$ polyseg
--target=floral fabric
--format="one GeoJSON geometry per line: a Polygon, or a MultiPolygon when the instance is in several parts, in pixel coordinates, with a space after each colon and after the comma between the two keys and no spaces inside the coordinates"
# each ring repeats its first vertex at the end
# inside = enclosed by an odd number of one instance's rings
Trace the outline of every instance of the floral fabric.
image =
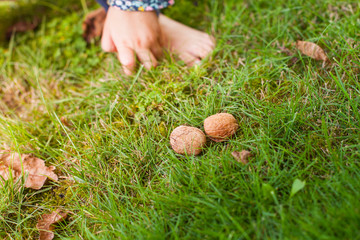
{"type": "Polygon", "coordinates": [[[121,10],[132,11],[156,11],[165,8],[174,4],[176,0],[107,0],[109,6],[116,7],[120,8],[121,10]]]}

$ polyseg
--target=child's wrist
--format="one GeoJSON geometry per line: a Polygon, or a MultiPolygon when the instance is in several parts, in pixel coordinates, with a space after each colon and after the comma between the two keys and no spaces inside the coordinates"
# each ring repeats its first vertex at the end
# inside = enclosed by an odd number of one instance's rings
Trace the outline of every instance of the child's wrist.
{"type": "Polygon", "coordinates": [[[153,13],[157,15],[157,17],[159,17],[161,13],[161,11],[160,10],[144,11],[135,11],[123,10],[120,8],[116,6],[109,6],[109,10],[110,9],[121,12],[126,13],[130,13],[128,14],[135,13],[153,13]]]}
{"type": "Polygon", "coordinates": [[[174,4],[174,0],[154,0],[156,1],[150,0],[135,1],[123,0],[107,0],[108,5],[111,7],[115,7],[121,10],[128,11],[138,11],[142,12],[146,11],[146,12],[150,11],[154,11],[159,15],[161,9],[165,8],[174,4]]]}

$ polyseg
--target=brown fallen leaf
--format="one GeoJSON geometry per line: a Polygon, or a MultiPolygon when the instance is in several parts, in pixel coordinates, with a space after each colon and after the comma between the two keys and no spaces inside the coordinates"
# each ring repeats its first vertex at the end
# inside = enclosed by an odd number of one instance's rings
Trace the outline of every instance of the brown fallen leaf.
{"type": "Polygon", "coordinates": [[[83,38],[90,44],[91,40],[102,35],[103,28],[105,21],[106,17],[106,13],[104,9],[103,8],[99,8],[99,9],[93,11],[86,15],[85,20],[84,20],[82,25],[83,33],[83,38]]]}
{"type": "Polygon", "coordinates": [[[36,17],[30,21],[32,22],[22,20],[22,21],[17,22],[11,26],[6,30],[6,39],[8,39],[9,40],[14,32],[24,32],[33,30],[41,23],[40,18],[36,17]]]}
{"type": "Polygon", "coordinates": [[[316,60],[321,60],[325,62],[329,60],[324,51],[321,47],[314,43],[305,41],[299,41],[299,39],[296,43],[296,48],[303,54],[312,58],[316,60]]]}
{"type": "Polygon", "coordinates": [[[242,164],[247,164],[248,162],[248,158],[252,156],[252,155],[249,151],[245,150],[240,151],[242,152],[234,151],[231,153],[234,158],[239,162],[244,163],[242,164]]]}
{"type": "Polygon", "coordinates": [[[68,121],[68,118],[64,116],[63,115],[60,119],[61,123],[65,126],[67,127],[71,127],[72,125],[72,123],[68,121]]]}
{"type": "Polygon", "coordinates": [[[54,228],[55,228],[53,224],[55,224],[66,219],[67,217],[67,213],[62,211],[61,209],[58,209],[49,214],[43,214],[36,225],[36,228],[39,230],[40,234],[39,240],[50,240],[54,238],[54,231],[53,233],[54,228]]]}
{"type": "Polygon", "coordinates": [[[6,151],[2,150],[0,153],[0,181],[4,180],[5,181],[9,180],[11,175],[14,181],[18,180],[23,174],[27,176],[25,180],[25,187],[39,190],[44,184],[47,178],[57,181],[58,177],[54,172],[55,168],[54,166],[46,167],[44,161],[40,159],[27,154],[23,154],[21,155],[17,153],[11,153],[10,151],[6,151]]]}

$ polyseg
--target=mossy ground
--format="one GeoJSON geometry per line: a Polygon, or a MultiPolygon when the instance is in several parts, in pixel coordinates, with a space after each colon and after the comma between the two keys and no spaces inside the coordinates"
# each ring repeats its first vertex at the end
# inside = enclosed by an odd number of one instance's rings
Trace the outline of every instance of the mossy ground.
{"type": "Polygon", "coordinates": [[[0,189],[0,237],[6,239],[37,238],[35,224],[40,215],[61,206],[71,213],[69,219],[56,228],[56,236],[71,239],[352,239],[358,239],[360,220],[360,174],[359,170],[360,148],[359,24],[360,4],[354,1],[240,1],[236,0],[216,1],[181,1],[165,12],[169,16],[215,35],[218,43],[214,54],[199,67],[189,68],[169,55],[158,68],[147,72],[142,67],[133,78],[122,75],[116,56],[102,52],[97,44],[86,45],[81,36],[81,22],[85,10],[64,10],[60,17],[45,18],[38,30],[14,37],[8,45],[0,50],[0,141],[23,153],[31,153],[45,160],[47,164],[56,166],[58,175],[62,177],[58,183],[50,182],[41,190],[17,189],[9,184],[0,189]],[[235,137],[226,143],[209,143],[201,157],[178,156],[171,150],[168,137],[176,125],[185,124],[201,128],[204,119],[209,115],[225,111],[231,113],[239,120],[240,129],[235,137]],[[324,48],[331,61],[326,65],[298,54],[291,45],[298,39],[315,42],[324,48]],[[254,155],[247,167],[237,162],[230,156],[233,150],[250,149],[254,155]],[[305,188],[290,198],[291,187],[296,178],[307,182],[305,188]],[[279,46],[284,46],[294,51],[300,60],[294,64],[289,56],[279,51],[279,46]]]}

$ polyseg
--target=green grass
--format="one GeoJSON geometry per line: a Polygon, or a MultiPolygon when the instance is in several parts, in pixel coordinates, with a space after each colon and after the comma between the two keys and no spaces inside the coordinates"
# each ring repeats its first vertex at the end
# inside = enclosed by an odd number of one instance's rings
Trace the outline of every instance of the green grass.
{"type": "Polygon", "coordinates": [[[0,189],[0,238],[5,239],[26,239],[37,236],[36,221],[40,215],[61,206],[70,212],[70,219],[56,227],[56,237],[67,239],[359,239],[360,213],[360,138],[359,27],[360,7],[358,1],[291,1],[277,0],[265,1],[211,0],[199,1],[199,7],[192,7],[192,1],[179,0],[177,6],[165,12],[170,16],[215,35],[217,39],[217,46],[213,56],[197,68],[188,68],[168,57],[157,69],[148,72],[141,68],[136,76],[126,77],[121,74],[119,64],[114,55],[103,53],[98,45],[87,46],[81,37],[81,20],[84,12],[71,12],[43,23],[37,31],[14,37],[7,48],[0,49],[0,141],[23,153],[31,153],[56,166],[58,175],[71,178],[49,183],[41,190],[15,189],[9,184],[0,189]],[[239,122],[240,128],[235,137],[226,143],[209,143],[203,154],[198,157],[175,155],[169,144],[169,135],[176,126],[186,124],[202,128],[203,120],[209,115],[224,111],[234,114],[239,122]],[[295,51],[290,45],[299,39],[315,42],[322,46],[331,60],[324,68],[321,63],[296,53],[299,61],[291,66],[291,58],[280,52],[278,47],[283,45],[295,51]],[[233,150],[250,149],[254,156],[246,166],[235,161],[230,154],[233,150]],[[293,183],[297,179],[307,182],[305,187],[294,195],[290,196],[293,183]],[[64,126],[63,116],[70,124],[64,126]]]}

